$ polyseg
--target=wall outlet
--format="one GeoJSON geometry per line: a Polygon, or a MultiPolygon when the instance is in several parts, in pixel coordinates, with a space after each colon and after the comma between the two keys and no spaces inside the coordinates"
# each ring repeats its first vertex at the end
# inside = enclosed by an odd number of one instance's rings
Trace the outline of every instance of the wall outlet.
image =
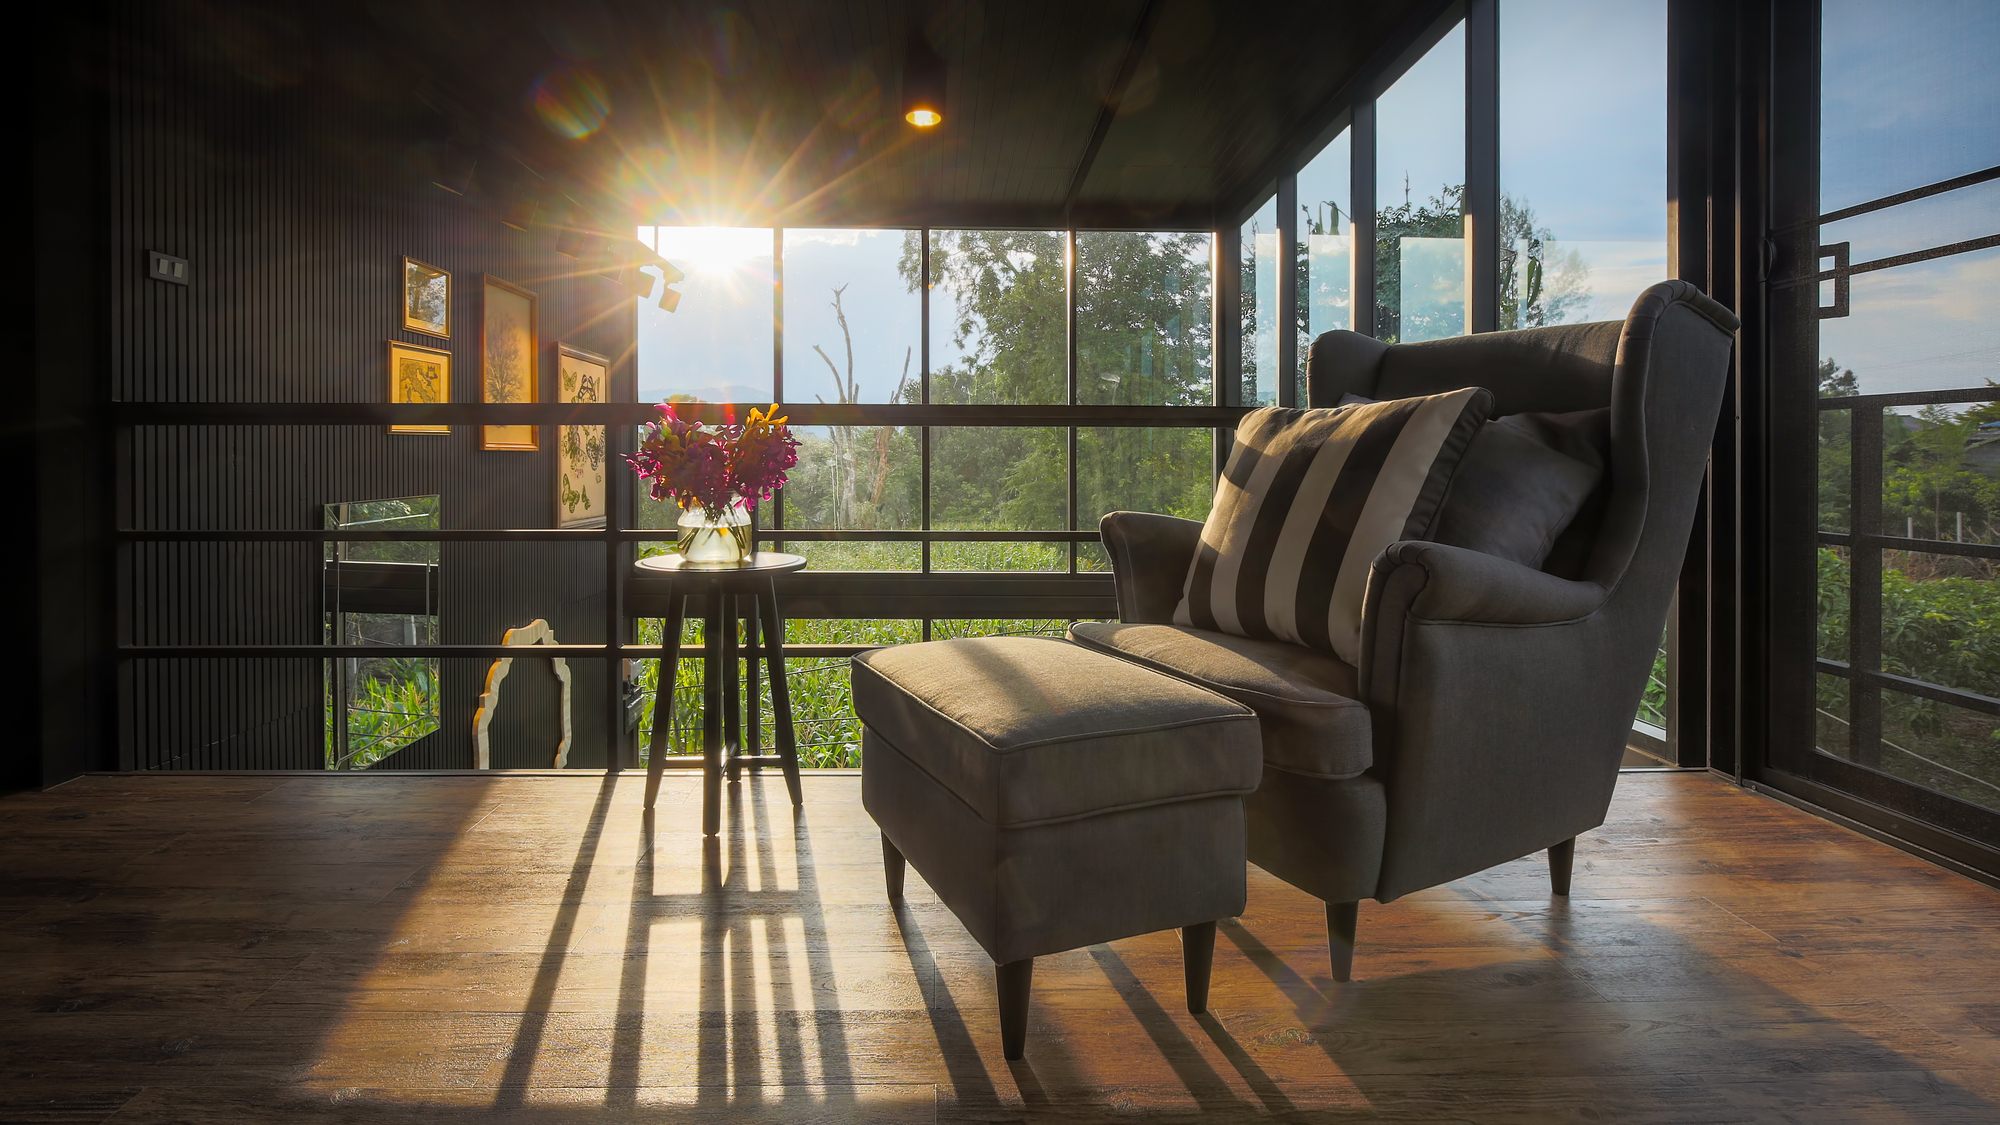
{"type": "Polygon", "coordinates": [[[182,285],[189,284],[188,277],[189,265],[188,260],[155,251],[147,251],[149,278],[182,285]]]}

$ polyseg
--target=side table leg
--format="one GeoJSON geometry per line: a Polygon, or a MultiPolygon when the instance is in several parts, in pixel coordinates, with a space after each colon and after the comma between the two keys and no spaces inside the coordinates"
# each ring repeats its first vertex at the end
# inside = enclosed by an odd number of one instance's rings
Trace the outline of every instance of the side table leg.
{"type": "Polygon", "coordinates": [[[750,608],[744,615],[744,626],[747,645],[745,662],[746,730],[746,754],[753,757],[760,756],[763,748],[761,675],[762,659],[759,654],[761,633],[761,609],[762,597],[758,595],[745,595],[750,608]]]}
{"type": "Polygon", "coordinates": [[[662,621],[662,643],[653,713],[653,726],[648,745],[648,769],[644,808],[653,809],[661,781],[664,759],[672,750],[672,723],[674,712],[675,685],[685,606],[683,597],[678,591],[668,593],[668,616],[662,621]]]}
{"type": "Polygon", "coordinates": [[[722,632],[723,650],[723,732],[722,751],[726,777],[731,782],[737,782],[741,767],[739,760],[742,754],[742,699],[739,667],[742,653],[738,638],[741,609],[739,595],[724,592],[721,597],[724,609],[722,632]]]}
{"type": "Polygon", "coordinates": [[[714,836],[720,831],[720,789],[723,747],[722,730],[724,704],[723,663],[724,594],[712,583],[707,593],[707,611],[704,621],[703,794],[703,835],[714,836]]]}
{"type": "Polygon", "coordinates": [[[774,579],[771,579],[767,596],[758,598],[763,624],[764,642],[768,650],[768,662],[774,711],[774,732],[791,800],[795,808],[803,806],[797,752],[783,655],[784,631],[777,603],[774,579]]]}

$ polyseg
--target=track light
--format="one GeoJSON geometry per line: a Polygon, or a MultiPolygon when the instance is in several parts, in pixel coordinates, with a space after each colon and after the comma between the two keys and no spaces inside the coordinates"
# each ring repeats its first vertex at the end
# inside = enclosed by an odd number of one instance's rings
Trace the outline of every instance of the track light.
{"type": "Polygon", "coordinates": [[[944,60],[919,30],[912,34],[906,55],[903,73],[902,104],[905,120],[920,128],[932,128],[944,121],[946,76],[944,60]]]}
{"type": "Polygon", "coordinates": [[[647,272],[635,263],[627,265],[623,270],[621,279],[632,296],[642,302],[650,297],[656,279],[655,275],[647,272]]]}

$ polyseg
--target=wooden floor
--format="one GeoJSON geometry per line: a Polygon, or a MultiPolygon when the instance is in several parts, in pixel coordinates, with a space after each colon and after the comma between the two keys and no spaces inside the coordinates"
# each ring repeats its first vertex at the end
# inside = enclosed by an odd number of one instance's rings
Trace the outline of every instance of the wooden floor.
{"type": "Polygon", "coordinates": [[[1702,774],[1625,775],[1608,824],[1579,841],[1574,897],[1552,902],[1539,857],[1386,905],[1363,904],[1356,982],[1330,983],[1319,904],[1253,870],[1248,912],[1220,928],[1210,1017],[1184,1012],[1176,939],[1160,933],[1041,960],[1026,1062],[1001,1060],[990,963],[912,872],[908,905],[897,913],[884,902],[877,841],[852,775],[810,777],[797,821],[775,779],[734,792],[721,844],[702,844],[694,779],[670,777],[653,827],[639,810],[643,777],[97,777],[0,803],[0,1120],[82,1122],[452,1122],[1177,1120],[1398,1121],[2000,1121],[2000,893],[1702,774]]]}

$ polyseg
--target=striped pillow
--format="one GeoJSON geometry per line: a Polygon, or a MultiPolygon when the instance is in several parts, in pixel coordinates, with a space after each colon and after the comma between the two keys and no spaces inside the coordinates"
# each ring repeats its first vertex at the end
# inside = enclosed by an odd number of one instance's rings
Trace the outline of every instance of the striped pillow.
{"type": "Polygon", "coordinates": [[[1360,614],[1371,563],[1391,542],[1427,537],[1461,455],[1491,411],[1492,395],[1483,388],[1467,388],[1432,396],[1324,409],[1265,408],[1244,416],[1175,613],[1175,623],[1260,639],[1281,639],[1330,652],[1358,666],[1360,614]]]}

